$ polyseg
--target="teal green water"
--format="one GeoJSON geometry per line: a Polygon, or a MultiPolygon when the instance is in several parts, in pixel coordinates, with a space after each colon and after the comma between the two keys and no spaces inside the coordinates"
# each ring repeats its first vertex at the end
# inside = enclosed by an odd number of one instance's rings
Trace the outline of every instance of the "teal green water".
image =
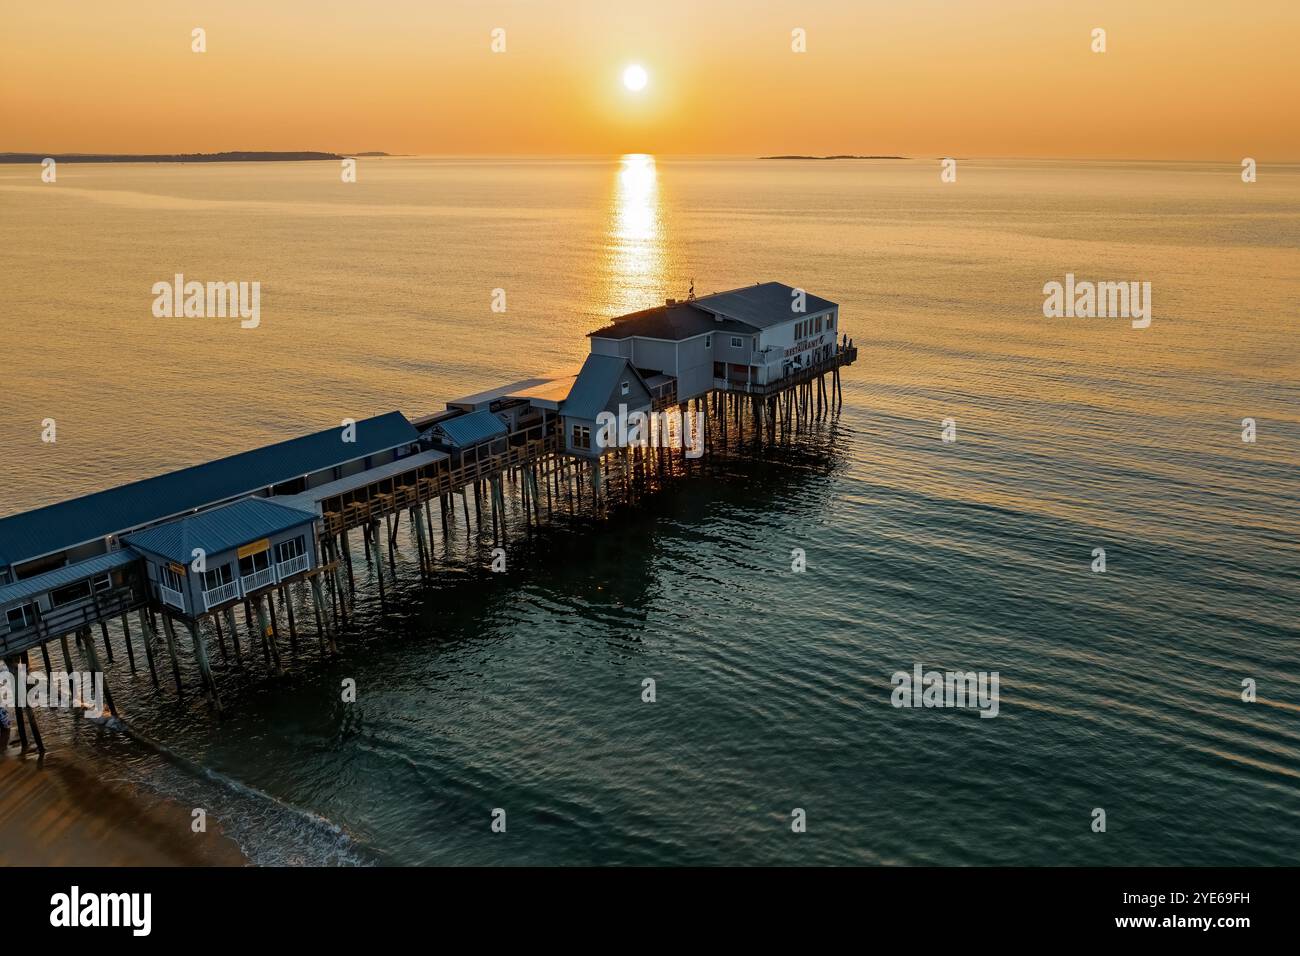
{"type": "Polygon", "coordinates": [[[1249,187],[1229,165],[971,162],[945,187],[931,163],[782,164],[732,160],[412,161],[371,162],[353,188],[323,164],[268,167],[68,167],[45,192],[26,169],[0,168],[9,382],[0,429],[5,513],[390,407],[421,414],[472,388],[574,360],[600,318],[684,293],[777,278],[842,303],[843,326],[862,348],[838,415],[765,458],[711,457],[707,470],[598,525],[559,523],[511,545],[509,573],[492,576],[462,533],[437,549],[445,571],[423,587],[404,533],[396,588],[382,611],[366,569],[356,624],[336,662],[303,651],[280,684],[260,664],[217,671],[230,718],[218,724],[194,695],[157,694],[118,661],[109,680],[132,726],[212,771],[199,779],[81,724],[50,731],[60,745],[139,785],[209,809],[258,862],[758,864],[1294,864],[1300,841],[1300,578],[1296,319],[1300,169],[1268,169],[1249,187]],[[263,326],[253,331],[151,319],[149,285],[180,270],[196,278],[263,281],[263,326]],[[1043,319],[1041,287],[1065,276],[1152,282],[1154,322],[1043,319]],[[891,673],[927,667],[1000,673],[1000,715],[890,707],[891,673]],[[47,414],[60,420],[58,446],[41,446],[37,425],[47,414]],[[505,316],[488,311],[495,287],[510,296],[505,316]],[[790,572],[791,549],[807,550],[807,572],[790,572]],[[807,810],[807,833],[790,832],[793,808],[807,810]],[[357,681],[357,704],[340,702],[343,679],[357,681]],[[940,441],[942,419],[956,419],[958,441],[940,441]],[[1240,440],[1244,417],[1257,420],[1258,441],[1240,440]],[[1095,547],[1107,550],[1106,573],[1090,571],[1095,547]],[[496,807],[507,812],[506,834],[488,828],[496,807]],[[1094,807],[1106,810],[1107,832],[1090,831],[1094,807]],[[640,700],[645,677],[656,679],[657,702],[640,700]],[[1246,678],[1258,683],[1256,703],[1239,698],[1246,678]]]}

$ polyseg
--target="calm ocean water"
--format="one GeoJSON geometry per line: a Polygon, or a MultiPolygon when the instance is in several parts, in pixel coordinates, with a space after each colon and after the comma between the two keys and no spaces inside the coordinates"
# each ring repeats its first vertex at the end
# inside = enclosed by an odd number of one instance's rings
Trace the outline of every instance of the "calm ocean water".
{"type": "Polygon", "coordinates": [[[517,544],[508,576],[490,575],[458,538],[434,587],[421,588],[408,538],[386,612],[365,598],[339,661],[302,653],[287,684],[225,666],[217,674],[231,717],[218,724],[194,694],[156,693],[119,660],[109,680],[129,722],[208,773],[184,772],[136,745],[69,721],[49,730],[58,746],[102,763],[106,776],[210,810],[257,861],[419,863],[1284,864],[1300,856],[1300,480],[1300,376],[1295,308],[1300,295],[1300,167],[1265,167],[1251,186],[1229,164],[966,161],[946,186],[934,162],[789,163],[632,157],[606,160],[370,160],[347,186],[333,164],[60,166],[57,184],[40,184],[37,167],[0,167],[0,329],[7,359],[0,403],[0,513],[8,513],[396,407],[413,416],[483,386],[574,362],[603,318],[683,294],[778,279],[835,300],[862,356],[845,378],[843,413],[766,461],[727,461],[596,528],[558,526],[517,544]],[[234,320],[152,318],[150,286],[180,271],[189,279],[262,282],[262,327],[241,331],[234,320]],[[1043,319],[1041,286],[1070,272],[1082,279],[1150,281],[1155,320],[1145,331],[1117,319],[1043,319]],[[890,707],[891,673],[924,667],[1000,672],[1000,715],[890,707]],[[359,703],[339,702],[344,677],[358,681],[359,703]],[[792,808],[807,810],[807,834],[789,832],[792,808]],[[39,441],[43,418],[58,421],[58,444],[39,441]],[[507,809],[508,833],[489,832],[494,807],[507,809]],[[794,547],[807,549],[808,572],[789,572],[794,547]],[[940,442],[942,419],[957,419],[958,442],[940,442]],[[1093,548],[1107,549],[1107,573],[1090,572],[1093,548]],[[507,290],[507,313],[489,310],[493,288],[507,290]],[[643,678],[657,680],[658,702],[641,703],[643,678]],[[1240,440],[1244,417],[1258,421],[1258,442],[1240,440]],[[1239,700],[1244,678],[1258,682],[1258,702],[1239,700]],[[1096,807],[1107,811],[1107,833],[1089,829],[1096,807]]]}

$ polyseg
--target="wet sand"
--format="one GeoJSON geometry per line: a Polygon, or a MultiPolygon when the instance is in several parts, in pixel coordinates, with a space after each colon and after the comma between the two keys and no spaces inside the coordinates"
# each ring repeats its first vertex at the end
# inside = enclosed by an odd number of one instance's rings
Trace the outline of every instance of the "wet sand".
{"type": "Polygon", "coordinates": [[[70,755],[51,753],[40,765],[33,754],[19,760],[17,748],[11,747],[0,759],[0,866],[157,866],[182,865],[237,866],[249,863],[234,841],[224,836],[210,819],[207,833],[192,833],[189,808],[134,791],[91,774],[72,763],[70,755]]]}

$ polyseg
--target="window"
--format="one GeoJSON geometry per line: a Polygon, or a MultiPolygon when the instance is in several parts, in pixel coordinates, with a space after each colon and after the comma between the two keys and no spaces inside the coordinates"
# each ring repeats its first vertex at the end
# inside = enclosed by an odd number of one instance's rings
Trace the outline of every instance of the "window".
{"type": "Polygon", "coordinates": [[[822,321],[821,317],[817,317],[814,321],[814,333],[820,333],[822,329],[822,321]]]}
{"type": "Polygon", "coordinates": [[[205,591],[210,591],[231,583],[233,579],[233,573],[230,565],[227,564],[204,572],[203,587],[205,591]]]}
{"type": "Polygon", "coordinates": [[[705,340],[705,345],[706,349],[711,349],[711,335],[706,335],[705,340]]]}
{"type": "Polygon", "coordinates": [[[270,567],[270,550],[266,549],[239,559],[239,569],[241,576],[251,575],[270,567]]]}
{"type": "Polygon", "coordinates": [[[296,558],[305,554],[305,540],[303,536],[299,536],[291,540],[277,543],[277,561],[282,563],[296,558]]]}
{"type": "Polygon", "coordinates": [[[758,336],[754,336],[752,340],[752,350],[756,352],[759,347],[759,340],[758,336]]]}
{"type": "Polygon", "coordinates": [[[835,314],[833,313],[827,317],[826,324],[827,331],[833,332],[835,327],[835,314]]]}
{"type": "Polygon", "coordinates": [[[105,574],[93,579],[92,584],[92,588],[95,592],[99,592],[111,589],[112,585],[112,579],[110,574],[105,574]]]}
{"type": "Polygon", "coordinates": [[[587,449],[591,449],[591,432],[589,426],[579,425],[574,425],[572,432],[572,443],[574,448],[587,449]]]}
{"type": "Polygon", "coordinates": [[[170,565],[164,565],[159,567],[159,574],[160,582],[165,586],[181,593],[184,589],[181,577],[170,565]]]}
{"type": "Polygon", "coordinates": [[[6,615],[9,631],[17,631],[34,625],[36,620],[34,605],[29,603],[8,610],[6,615]]]}
{"type": "Polygon", "coordinates": [[[629,395],[630,391],[630,384],[627,380],[620,383],[620,395],[625,396],[629,395]]]}
{"type": "Polygon", "coordinates": [[[732,348],[742,348],[742,341],[741,337],[735,336],[730,337],[730,344],[732,348]]]}
{"type": "Polygon", "coordinates": [[[726,365],[722,362],[713,362],[713,370],[714,378],[726,378],[726,365]]]}
{"type": "Polygon", "coordinates": [[[87,580],[54,589],[50,595],[51,605],[57,607],[88,598],[91,593],[90,584],[87,580]]]}

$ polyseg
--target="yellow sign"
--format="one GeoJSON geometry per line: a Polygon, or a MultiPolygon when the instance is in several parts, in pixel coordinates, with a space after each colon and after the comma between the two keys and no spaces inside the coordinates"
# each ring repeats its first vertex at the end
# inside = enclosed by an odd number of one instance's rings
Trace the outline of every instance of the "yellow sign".
{"type": "Polygon", "coordinates": [[[238,549],[237,554],[240,559],[269,549],[270,546],[269,539],[263,539],[243,546],[238,549]]]}
{"type": "Polygon", "coordinates": [[[169,567],[178,575],[183,576],[186,574],[186,570],[184,566],[173,562],[169,562],[169,567]]]}

